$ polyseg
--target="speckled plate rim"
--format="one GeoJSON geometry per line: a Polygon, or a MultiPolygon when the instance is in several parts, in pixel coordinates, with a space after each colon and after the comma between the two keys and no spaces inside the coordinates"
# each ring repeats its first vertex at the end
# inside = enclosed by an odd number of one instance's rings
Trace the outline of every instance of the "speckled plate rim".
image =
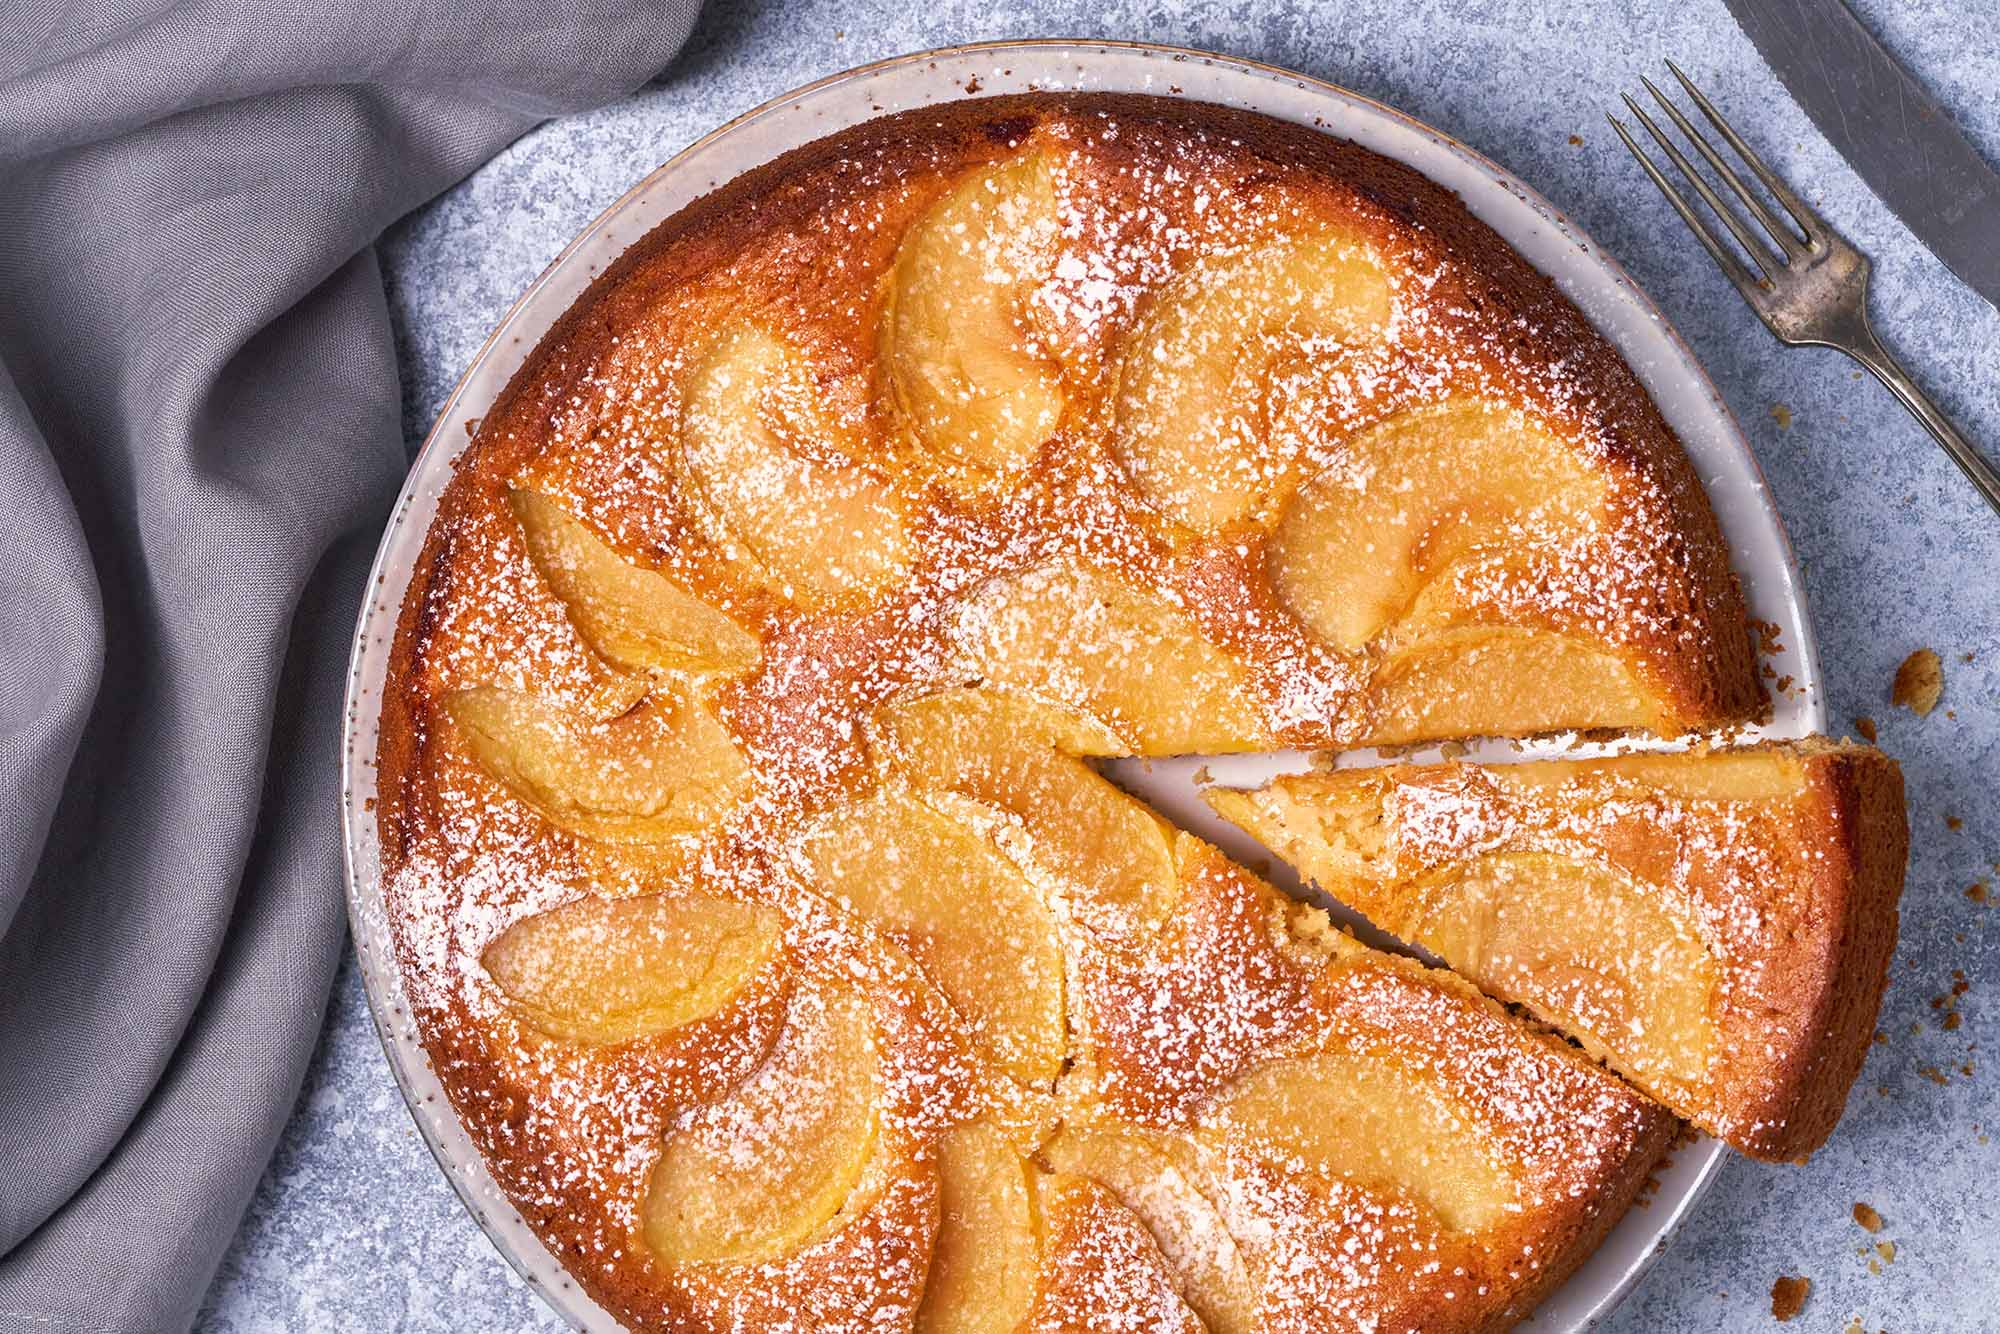
{"type": "MultiPolygon", "coordinates": [[[[785,151],[877,115],[984,94],[1036,91],[1140,92],[1236,106],[1312,126],[1400,160],[1458,193],[1472,211],[1551,278],[1625,356],[1687,448],[1715,506],[1754,617],[1777,626],[1776,647],[1764,656],[1773,674],[1793,680],[1758,735],[1787,738],[1825,729],[1819,662],[1792,551],[1759,467],[1737,422],[1683,340],[1631,278],[1545,199],[1491,160],[1394,109],[1334,85],[1260,62],[1156,44],[1052,39],[980,43],[909,54],[835,74],[768,101],[694,142],[639,182],[570,243],[520,297],[478,351],[418,454],[377,553],[351,656],[342,751],[343,819],[349,914],[367,998],[391,1069],[425,1142],[471,1213],[505,1259],[572,1325],[586,1331],[618,1330],[621,1323],[585,1294],[506,1199],[454,1114],[419,1040],[406,1000],[385,911],[374,805],[380,702],[397,615],[443,488],[477,421],[548,328],[626,246],[691,200],[785,151]]],[[[1705,1137],[1674,1155],[1645,1206],[1631,1210],[1584,1265],[1535,1312],[1538,1328],[1581,1331],[1598,1323],[1636,1284],[1713,1178],[1726,1150],[1705,1137]]],[[[1189,765],[1174,763],[1128,785],[1161,791],[1161,806],[1229,843],[1192,794],[1189,765]]],[[[1276,756],[1230,758],[1222,781],[1253,784],[1297,762],[1276,756]]],[[[1500,742],[1489,753],[1518,759],[1516,748],[1500,742]]],[[[1559,737],[1532,750],[1568,745],[1559,737]]]]}

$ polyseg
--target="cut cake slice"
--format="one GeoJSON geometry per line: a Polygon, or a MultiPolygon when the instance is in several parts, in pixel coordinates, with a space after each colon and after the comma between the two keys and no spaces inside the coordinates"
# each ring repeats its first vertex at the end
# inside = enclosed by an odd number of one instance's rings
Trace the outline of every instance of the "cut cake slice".
{"type": "Polygon", "coordinates": [[[1260,791],[1210,790],[1209,803],[1378,927],[1433,954],[1498,998],[1520,1004],[1562,1030],[1669,1108],[1755,1158],[1802,1161],[1830,1135],[1868,1049],[1894,943],[1908,840],[1899,767],[1875,749],[1816,739],[1736,749],[1498,765],[1397,765],[1283,777],[1260,791]]]}

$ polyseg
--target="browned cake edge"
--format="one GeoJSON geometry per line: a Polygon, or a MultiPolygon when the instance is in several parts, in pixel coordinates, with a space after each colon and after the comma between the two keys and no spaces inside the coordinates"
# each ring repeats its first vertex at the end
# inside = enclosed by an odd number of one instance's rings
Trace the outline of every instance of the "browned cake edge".
{"type": "Polygon", "coordinates": [[[1744,1125],[1733,1142],[1749,1155],[1765,1160],[1803,1162],[1832,1134],[1867,1055],[1898,934],[1900,898],[1909,850],[1903,778],[1897,763],[1870,747],[1821,743],[1807,751],[1809,781],[1826,853],[1802,909],[1815,930],[1792,960],[1788,986],[1799,995],[1810,1039],[1782,1053],[1760,1073],[1761,1094],[1746,1101],[1744,1125]]]}
{"type": "Polygon", "coordinates": [[[1488,996],[1454,971],[1426,966],[1412,957],[1387,955],[1397,969],[1420,976],[1525,1030],[1524,1041],[1544,1044],[1566,1061],[1595,1068],[1628,1090],[1631,1099],[1651,1112],[1628,1152],[1613,1171],[1592,1176],[1573,1196],[1568,1207],[1550,1220],[1534,1240],[1537,1262],[1531,1276],[1517,1282],[1494,1306],[1488,1318],[1475,1328],[1483,1334],[1500,1334],[1524,1320],[1588,1260],[1663,1169],[1687,1129],[1682,1120],[1594,1060],[1557,1029],[1488,996]]]}
{"type": "MultiPolygon", "coordinates": [[[[1532,1279],[1520,1285],[1481,1328],[1483,1334],[1501,1334],[1523,1322],[1585,1264],[1630,1210],[1643,1203],[1641,1196],[1657,1186],[1658,1177],[1666,1168],[1686,1129],[1683,1121],[1663,1109],[1615,1173],[1595,1179],[1591,1191],[1579,1195],[1571,1212],[1545,1234],[1545,1259],[1532,1279]]],[[[1551,1032],[1551,1041],[1567,1041],[1551,1032]]]]}

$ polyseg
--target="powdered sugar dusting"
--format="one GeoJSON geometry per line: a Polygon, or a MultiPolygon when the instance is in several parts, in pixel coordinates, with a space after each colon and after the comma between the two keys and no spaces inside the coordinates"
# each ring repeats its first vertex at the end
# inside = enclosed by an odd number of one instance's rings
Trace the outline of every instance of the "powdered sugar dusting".
{"type": "MultiPolygon", "coordinates": [[[[1163,1203],[1084,1181],[1036,1277],[1035,1308],[1056,1325],[1194,1326],[1188,1253],[1240,1253],[1267,1327],[1395,1325],[1417,1310],[1472,1327],[1541,1292],[1601,1211],[1622,1208],[1667,1122],[1628,1090],[1469,993],[1299,920],[1266,888],[1185,837],[1175,845],[1171,901],[1124,917],[1085,910],[1094,870],[1003,774],[922,796],[1007,886],[1044,907],[993,929],[911,884],[894,900],[830,892],[807,840],[851,836],[862,806],[912,770],[881,747],[884,709],[953,687],[1028,697],[1142,755],[1394,739],[1410,663],[1473,661],[1494,633],[1585,642],[1624,664],[1662,727],[1755,707],[1728,674],[1733,589],[1699,523],[1707,514],[1641,394],[1567,306],[1386,162],[1247,119],[1092,101],[1007,103],[860,133],[663,235],[590,299],[492,415],[446,506],[403,677],[415,760],[402,774],[390,901],[417,1022],[456,1107],[511,1197],[595,1294],[644,1328],[865,1328],[906,1325],[922,1300],[938,1225],[938,1139],[976,1117],[1004,1126],[1029,1180],[1052,1177],[1043,1149],[1062,1124],[1128,1126],[1193,1146],[1208,1108],[1257,1069],[1327,1043],[1434,1084],[1514,1183],[1520,1204],[1499,1227],[1455,1232],[1384,1183],[1212,1145],[1186,1179],[1229,1247],[1164,1247],[1163,1203]],[[610,1042],[558,1032],[484,962],[503,932],[591,896],[614,900],[722,898],[767,912],[782,945],[740,974],[703,973],[702,1013],[610,1042]],[[517,534],[507,488],[532,488],[622,560],[726,616],[757,645],[753,662],[610,663],[577,628],[650,613],[628,593],[591,600],[584,564],[550,580],[517,534]],[[1447,504],[1407,450],[1361,448],[1467,404],[1595,482],[1580,509],[1461,489],[1447,504]],[[1299,556],[1306,510],[1407,531],[1396,553],[1356,549],[1346,564],[1400,579],[1362,643],[1311,612],[1313,562],[1299,556]],[[1029,990],[1060,983],[1060,1063],[1051,1077],[995,1038],[1005,990],[936,976],[984,939],[1018,959],[1029,990]],[[453,701],[497,685],[577,720],[563,746],[477,720],[453,701]],[[631,776],[723,793],[721,813],[663,820],[631,776]]],[[[1472,680],[1470,726],[1578,726],[1553,705],[1490,709],[1472,680]]],[[[1072,784],[1079,829],[1129,818],[1130,799],[1072,784]]],[[[1584,681],[1562,707],[1632,722],[1584,681]]],[[[1045,742],[999,733],[995,753],[1045,742]]]]}

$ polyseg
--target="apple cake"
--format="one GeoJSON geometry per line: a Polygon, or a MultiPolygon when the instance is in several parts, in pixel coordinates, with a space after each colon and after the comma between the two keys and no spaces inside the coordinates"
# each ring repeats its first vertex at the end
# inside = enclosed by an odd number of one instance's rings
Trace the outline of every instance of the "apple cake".
{"type": "Polygon", "coordinates": [[[1209,790],[1208,802],[1373,925],[1427,951],[1494,996],[1529,1007],[1678,1114],[1749,1155],[1801,1161],[1831,1133],[1868,1049],[1893,947],[1908,842],[1901,777],[1893,762],[1869,747],[1808,741],[1723,750],[1498,765],[1393,766],[1281,777],[1260,792],[1209,790]]]}
{"type": "Polygon", "coordinates": [[[455,1111],[520,1213],[593,1297],[636,1329],[1492,1329],[1515,1321],[1577,1265],[1631,1202],[1680,1122],[1574,1042],[1442,970],[1367,948],[1112,785],[1095,759],[1622,728],[1675,736],[1743,724],[1765,709],[1740,595],[1699,480],[1630,370],[1554,288],[1443,190],[1404,167],[1304,128],[1182,100],[1031,95],[896,114],[794,151],[693,204],[631,247],[551,330],[484,419],[444,494],[404,602],[383,702],[378,778],[386,899],[413,1019],[455,1111]]]}

